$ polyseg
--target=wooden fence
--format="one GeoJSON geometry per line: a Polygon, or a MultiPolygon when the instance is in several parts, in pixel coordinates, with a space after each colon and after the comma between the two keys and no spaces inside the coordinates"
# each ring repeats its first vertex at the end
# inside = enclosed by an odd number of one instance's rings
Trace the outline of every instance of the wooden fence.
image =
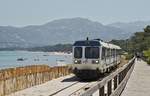
{"type": "Polygon", "coordinates": [[[133,71],[135,58],[133,58],[133,59],[129,61],[129,63],[118,69],[113,73],[105,78],[101,81],[97,83],[97,84],[90,88],[85,92],[82,94],[80,95],[83,96],[92,96],[97,91],[99,92],[99,96],[120,96],[120,95],[125,87],[128,80],[132,72],[133,71]]]}
{"type": "Polygon", "coordinates": [[[17,91],[20,90],[31,87],[37,85],[41,84],[50,80],[54,78],[56,78],[67,75],[70,73],[67,67],[66,66],[54,67],[50,67],[46,65],[35,65],[31,66],[21,67],[16,68],[12,68],[0,70],[0,96],[4,96],[17,91]]]}

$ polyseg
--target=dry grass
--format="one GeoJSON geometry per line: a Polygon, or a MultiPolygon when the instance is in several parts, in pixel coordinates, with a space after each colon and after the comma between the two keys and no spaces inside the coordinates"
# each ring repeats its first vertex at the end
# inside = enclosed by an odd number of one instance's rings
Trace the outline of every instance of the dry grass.
{"type": "Polygon", "coordinates": [[[126,60],[126,57],[122,55],[121,57],[121,61],[119,65],[118,66],[118,67],[122,67],[123,65],[127,64],[129,60],[126,60]]]}

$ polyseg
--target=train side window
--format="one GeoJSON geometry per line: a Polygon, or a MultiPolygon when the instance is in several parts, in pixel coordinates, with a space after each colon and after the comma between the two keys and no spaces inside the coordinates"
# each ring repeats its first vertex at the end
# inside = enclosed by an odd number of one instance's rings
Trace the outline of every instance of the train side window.
{"type": "Polygon", "coordinates": [[[106,56],[107,57],[111,56],[110,55],[110,49],[107,49],[106,56]]]}
{"type": "Polygon", "coordinates": [[[118,56],[118,50],[116,50],[116,56],[118,56]]]}
{"type": "Polygon", "coordinates": [[[113,55],[113,49],[111,49],[111,58],[113,55]]]}
{"type": "Polygon", "coordinates": [[[112,51],[112,57],[116,56],[114,55],[115,51],[115,50],[114,48],[112,51]]]}
{"type": "Polygon", "coordinates": [[[111,51],[112,53],[112,49],[109,49],[109,57],[111,57],[112,56],[111,51]]]}
{"type": "Polygon", "coordinates": [[[118,50],[118,54],[121,55],[121,50],[118,50]]]}
{"type": "Polygon", "coordinates": [[[82,58],[82,47],[75,47],[74,50],[74,58],[79,58],[77,59],[82,58]]]}
{"type": "Polygon", "coordinates": [[[103,47],[102,50],[102,59],[104,59],[106,55],[106,48],[103,47]]]}
{"type": "Polygon", "coordinates": [[[105,57],[108,57],[108,49],[106,47],[105,52],[105,57]]]}
{"type": "Polygon", "coordinates": [[[113,49],[113,57],[115,57],[115,49],[113,49]]]}

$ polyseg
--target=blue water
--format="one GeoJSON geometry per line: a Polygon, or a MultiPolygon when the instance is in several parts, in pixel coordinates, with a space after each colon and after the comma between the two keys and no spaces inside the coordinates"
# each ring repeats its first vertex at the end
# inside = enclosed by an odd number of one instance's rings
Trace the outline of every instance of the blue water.
{"type": "Polygon", "coordinates": [[[8,68],[13,67],[17,67],[31,65],[38,65],[45,64],[51,66],[57,66],[57,61],[61,60],[65,60],[63,61],[67,64],[71,63],[71,55],[57,55],[51,54],[47,52],[36,52],[20,51],[0,51],[0,69],[8,68]],[[16,60],[19,58],[23,58],[24,60],[25,61],[20,61],[16,60]]]}

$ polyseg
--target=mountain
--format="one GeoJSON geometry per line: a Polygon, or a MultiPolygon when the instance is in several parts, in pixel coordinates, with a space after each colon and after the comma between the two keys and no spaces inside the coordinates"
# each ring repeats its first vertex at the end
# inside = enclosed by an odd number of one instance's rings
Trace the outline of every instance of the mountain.
{"type": "Polygon", "coordinates": [[[136,32],[143,31],[143,27],[144,28],[148,25],[150,25],[150,21],[134,21],[136,22],[132,22],[126,23],[118,22],[106,25],[109,26],[122,29],[123,30],[126,32],[128,32],[126,33],[131,35],[136,32]]]}
{"type": "MultiPolygon", "coordinates": [[[[98,22],[93,21],[83,18],[72,18],[70,19],[61,19],[52,21],[42,25],[35,25],[23,27],[2,26],[0,26],[0,48],[15,47],[32,47],[39,46],[52,45],[61,43],[63,44],[68,43],[72,43],[77,40],[82,40],[86,38],[87,36],[91,38],[100,38],[106,41],[108,41],[114,39],[125,39],[129,37],[134,32],[128,29],[131,27],[123,27],[129,25],[127,24],[120,24],[116,23],[107,25],[104,25],[98,22]]],[[[137,28],[138,26],[134,28],[136,29],[137,28]]]]}

